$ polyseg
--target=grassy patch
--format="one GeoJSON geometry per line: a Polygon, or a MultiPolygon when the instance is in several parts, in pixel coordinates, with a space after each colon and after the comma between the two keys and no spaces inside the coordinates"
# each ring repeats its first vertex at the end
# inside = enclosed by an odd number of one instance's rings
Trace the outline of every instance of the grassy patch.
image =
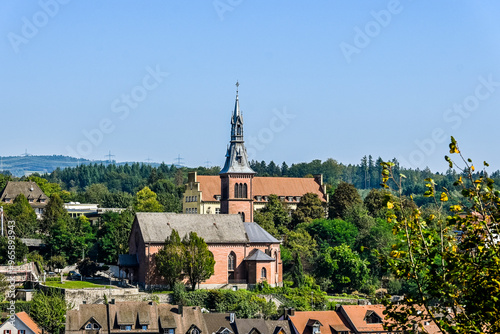
{"type": "Polygon", "coordinates": [[[46,281],[45,285],[52,287],[62,288],[67,289],[71,289],[92,288],[109,288],[109,286],[107,285],[100,285],[85,281],[64,281],[64,283],[51,281],[46,281]]]}

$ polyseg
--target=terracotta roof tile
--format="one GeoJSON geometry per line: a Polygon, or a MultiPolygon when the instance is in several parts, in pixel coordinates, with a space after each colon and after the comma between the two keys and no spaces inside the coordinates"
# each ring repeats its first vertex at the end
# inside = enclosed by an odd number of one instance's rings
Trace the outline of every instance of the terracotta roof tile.
{"type": "Polygon", "coordinates": [[[348,326],[342,319],[336,311],[301,311],[299,312],[295,312],[295,315],[289,317],[294,326],[297,330],[299,334],[309,333],[312,331],[307,326],[308,322],[311,320],[319,321],[322,325],[319,329],[324,333],[330,333],[329,327],[331,327],[338,331],[352,331],[348,326]]]}
{"type": "MultiPolygon", "coordinates": [[[[320,199],[325,202],[327,197],[322,192],[321,186],[312,178],[273,177],[253,177],[253,196],[268,196],[272,194],[279,196],[286,196],[300,197],[307,193],[312,193],[317,194],[320,199]]],[[[200,190],[202,193],[202,201],[217,201],[216,196],[221,194],[221,182],[219,176],[198,175],[197,180],[200,184],[200,190]]]]}
{"type": "Polygon", "coordinates": [[[28,327],[35,333],[37,334],[41,334],[42,332],[41,328],[36,324],[26,312],[23,311],[21,312],[16,313],[16,316],[28,327]]]}

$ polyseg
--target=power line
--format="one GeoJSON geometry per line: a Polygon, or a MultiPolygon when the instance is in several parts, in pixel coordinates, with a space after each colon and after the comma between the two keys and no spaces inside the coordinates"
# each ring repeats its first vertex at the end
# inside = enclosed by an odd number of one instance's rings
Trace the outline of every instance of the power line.
{"type": "Polygon", "coordinates": [[[177,161],[177,164],[175,165],[179,166],[183,166],[184,162],[184,158],[182,158],[180,154],[179,154],[177,158],[173,159],[177,161]]]}
{"type": "Polygon", "coordinates": [[[110,150],[108,155],[105,155],[105,157],[109,157],[108,158],[107,162],[110,163],[114,162],[113,161],[111,158],[116,156],[114,155],[112,155],[110,150]]]}

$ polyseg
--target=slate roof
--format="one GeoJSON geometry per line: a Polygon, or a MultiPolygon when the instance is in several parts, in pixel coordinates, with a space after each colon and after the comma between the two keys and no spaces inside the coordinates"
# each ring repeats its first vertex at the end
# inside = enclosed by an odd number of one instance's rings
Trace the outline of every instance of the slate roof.
{"type": "Polygon", "coordinates": [[[254,248],[244,260],[247,261],[265,261],[263,262],[275,261],[275,259],[266,254],[260,250],[254,248]]]}
{"type": "MultiPolygon", "coordinates": [[[[326,196],[322,191],[321,186],[316,182],[314,178],[275,177],[274,177],[254,177],[252,183],[253,187],[252,191],[254,196],[268,196],[272,194],[279,196],[284,196],[286,201],[288,196],[300,197],[307,193],[312,193],[317,194],[321,201],[326,202],[326,196]]],[[[200,185],[200,190],[202,193],[202,200],[205,201],[219,202],[215,197],[221,195],[221,181],[219,176],[205,175],[197,175],[197,181],[200,185]]],[[[266,202],[264,199],[256,203],[266,202]]]]}
{"type": "Polygon", "coordinates": [[[256,329],[258,331],[262,334],[269,334],[269,330],[267,326],[266,321],[263,319],[236,319],[235,322],[236,327],[238,332],[238,334],[249,334],[252,329],[256,329]]]}
{"type": "Polygon", "coordinates": [[[252,222],[247,222],[245,223],[244,224],[245,228],[249,241],[255,243],[271,243],[280,242],[270,234],[256,223],[252,222]]]}
{"type": "MultiPolygon", "coordinates": [[[[160,304],[145,302],[119,302],[115,304],[109,304],[109,323],[112,325],[108,332],[115,333],[124,333],[120,329],[120,325],[132,325],[132,332],[137,332],[136,325],[148,325],[148,330],[138,330],[147,333],[163,332],[164,328],[175,328],[177,333],[186,333],[193,325],[200,329],[201,334],[210,334],[207,329],[200,307],[183,307],[183,315],[181,315],[177,306],[169,304],[160,304]]],[[[92,331],[85,331],[84,326],[92,319],[101,325],[100,333],[108,333],[107,305],[101,304],[84,304],[79,306],[79,310],[71,310],[67,312],[65,333],[71,334],[84,333],[89,333],[92,331]]]]}
{"type": "Polygon", "coordinates": [[[0,195],[0,201],[5,202],[5,199],[9,197],[12,202],[19,194],[23,194],[27,199],[33,199],[33,202],[30,203],[30,206],[35,207],[43,207],[47,205],[49,198],[43,192],[35,182],[27,181],[8,181],[5,187],[2,191],[0,195]]]}
{"type": "Polygon", "coordinates": [[[138,212],[135,219],[141,232],[144,242],[149,243],[164,243],[165,239],[170,235],[173,229],[177,231],[181,238],[193,231],[203,238],[207,244],[216,243],[246,243],[251,242],[260,243],[264,242],[279,243],[279,241],[270,235],[255,223],[243,223],[241,216],[237,214],[229,215],[207,215],[187,214],[165,213],[152,213],[138,212]]]}
{"type": "Polygon", "coordinates": [[[232,325],[230,322],[230,313],[205,313],[203,315],[209,334],[216,333],[220,333],[225,327],[234,333],[236,333],[236,329],[232,325]]]}

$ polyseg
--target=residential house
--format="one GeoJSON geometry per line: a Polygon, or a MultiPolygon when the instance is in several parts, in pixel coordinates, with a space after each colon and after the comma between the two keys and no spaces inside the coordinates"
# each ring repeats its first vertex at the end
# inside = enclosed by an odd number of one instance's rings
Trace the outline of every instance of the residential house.
{"type": "Polygon", "coordinates": [[[35,211],[38,219],[42,218],[43,211],[49,200],[48,196],[46,196],[36,183],[31,181],[8,181],[5,187],[0,194],[0,202],[5,203],[13,203],[14,199],[20,194],[23,194],[27,199],[30,205],[35,211]]]}
{"type": "Polygon", "coordinates": [[[290,320],[293,325],[293,334],[351,334],[353,332],[343,316],[334,310],[330,311],[296,311],[292,310],[286,310],[286,318],[290,320]]]}
{"type": "Polygon", "coordinates": [[[31,318],[26,312],[22,311],[14,314],[14,319],[13,321],[9,319],[0,326],[0,333],[5,334],[42,334],[42,330],[31,318]]]}
{"type": "Polygon", "coordinates": [[[214,334],[292,334],[289,321],[285,320],[275,320],[253,319],[236,319],[235,313],[207,313],[203,315],[208,329],[209,333],[214,334]]]}
{"type": "Polygon", "coordinates": [[[67,312],[65,334],[71,334],[121,333],[182,334],[209,334],[200,307],[195,307],[179,306],[168,304],[157,304],[153,302],[117,302],[119,303],[99,304],[88,304],[80,305],[79,310],[71,310],[67,312]]]}

